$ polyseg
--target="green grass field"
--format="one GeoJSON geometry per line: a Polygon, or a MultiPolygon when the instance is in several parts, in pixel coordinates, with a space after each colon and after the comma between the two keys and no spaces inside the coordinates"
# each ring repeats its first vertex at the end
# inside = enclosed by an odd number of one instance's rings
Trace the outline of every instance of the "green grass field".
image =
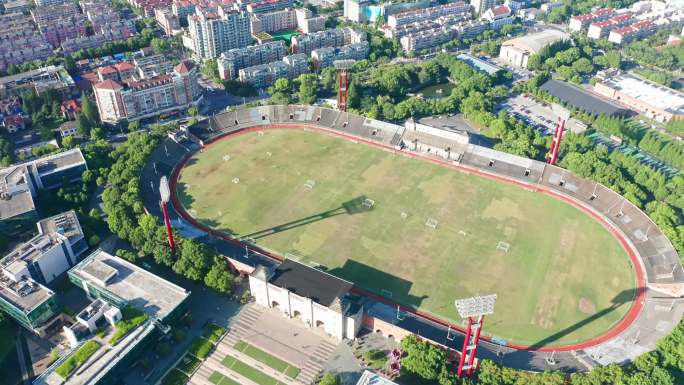
{"type": "Polygon", "coordinates": [[[237,373],[259,385],[285,385],[276,379],[264,373],[259,370],[227,355],[222,361],[222,364],[227,368],[237,373]]]}
{"type": "Polygon", "coordinates": [[[187,211],[200,222],[234,236],[253,238],[260,246],[284,255],[291,253],[306,261],[325,265],[331,273],[347,279],[364,288],[441,317],[459,322],[453,299],[480,294],[498,293],[495,314],[489,318],[484,331],[515,343],[538,346],[575,343],[600,335],[621,319],[630,307],[636,285],[627,255],[613,236],[588,215],[569,205],[539,193],[352,142],[323,133],[298,130],[269,130],[261,134],[249,133],[221,140],[192,157],[181,174],[176,193],[187,211]],[[508,253],[496,248],[500,241],[510,244],[508,253]],[[363,206],[365,199],[375,200],[372,210],[363,206]],[[435,229],[426,225],[429,218],[437,222],[435,229]],[[307,181],[315,181],[313,188],[306,188],[307,181]]]}
{"type": "Polygon", "coordinates": [[[239,341],[235,344],[234,348],[243,353],[272,368],[287,375],[292,378],[296,378],[300,371],[299,369],[280,359],[244,341],[239,341]]]}

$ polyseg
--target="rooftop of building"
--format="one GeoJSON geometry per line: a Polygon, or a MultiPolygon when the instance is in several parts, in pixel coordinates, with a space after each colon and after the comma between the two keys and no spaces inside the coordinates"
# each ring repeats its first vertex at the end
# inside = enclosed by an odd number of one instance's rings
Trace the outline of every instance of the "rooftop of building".
{"type": "Polygon", "coordinates": [[[604,80],[602,83],[622,93],[659,109],[679,115],[684,115],[684,93],[678,91],[652,82],[627,73],[623,73],[604,80]]]}
{"type": "Polygon", "coordinates": [[[71,150],[48,156],[37,159],[31,162],[37,170],[40,175],[45,175],[63,169],[81,165],[87,163],[79,147],[71,150]]]}
{"type": "Polygon", "coordinates": [[[70,270],[69,274],[76,276],[94,286],[124,300],[127,304],[147,313],[150,317],[162,319],[170,313],[189,296],[190,292],[136,265],[98,249],[70,270]]]}
{"type": "Polygon", "coordinates": [[[58,233],[68,238],[72,242],[83,237],[84,234],[76,213],[74,210],[70,210],[51,217],[40,220],[37,224],[40,234],[58,233]]]}
{"type": "Polygon", "coordinates": [[[31,193],[28,189],[23,191],[12,194],[3,199],[0,199],[0,220],[3,220],[15,217],[35,210],[35,205],[31,193]]]}
{"type": "Polygon", "coordinates": [[[26,242],[20,245],[2,259],[0,259],[0,267],[12,271],[19,271],[27,265],[36,261],[47,252],[65,241],[65,237],[58,233],[46,233],[44,234],[38,234],[26,242]]]}
{"type": "Polygon", "coordinates": [[[565,39],[569,37],[566,33],[553,29],[549,29],[536,33],[527,35],[506,41],[502,44],[505,46],[513,46],[519,49],[526,50],[533,54],[538,52],[545,46],[558,41],[565,39]]]}
{"type": "Polygon", "coordinates": [[[631,115],[630,112],[611,102],[605,100],[588,92],[573,86],[569,84],[558,80],[550,79],[540,87],[541,89],[569,104],[575,107],[594,114],[604,114],[608,116],[620,116],[631,115]]]}
{"type": "Polygon", "coordinates": [[[8,88],[30,82],[43,82],[49,80],[57,80],[62,81],[66,86],[74,83],[71,77],[64,68],[63,66],[57,66],[51,65],[48,66],[25,72],[0,78],[0,88],[8,88]]]}
{"type": "Polygon", "coordinates": [[[285,288],[291,292],[303,297],[309,298],[321,305],[328,307],[332,304],[335,299],[344,297],[349,292],[353,285],[351,282],[336,277],[330,274],[295,261],[288,259],[279,264],[269,282],[275,286],[285,288]]]}
{"type": "Polygon", "coordinates": [[[458,59],[463,61],[475,69],[486,73],[489,75],[493,75],[502,70],[502,68],[489,62],[476,57],[465,53],[462,53],[456,56],[458,59]]]}
{"type": "Polygon", "coordinates": [[[30,278],[26,277],[22,278],[17,281],[13,280],[10,276],[3,271],[0,271],[0,297],[22,311],[27,314],[49,299],[54,295],[53,291],[30,278]]]}

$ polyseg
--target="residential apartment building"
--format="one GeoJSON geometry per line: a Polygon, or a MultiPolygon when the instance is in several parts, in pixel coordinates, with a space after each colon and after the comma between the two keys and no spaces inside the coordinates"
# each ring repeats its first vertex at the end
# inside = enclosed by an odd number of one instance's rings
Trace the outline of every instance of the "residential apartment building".
{"type": "Polygon", "coordinates": [[[2,25],[2,30],[0,30],[0,71],[4,71],[12,64],[18,65],[27,62],[35,60],[44,60],[51,56],[53,48],[35,28],[30,16],[19,13],[12,13],[8,14],[0,15],[0,25],[2,25]]]}
{"type": "Polygon", "coordinates": [[[63,66],[56,66],[52,65],[21,73],[0,78],[0,99],[6,99],[13,96],[20,96],[23,92],[32,90],[40,94],[47,90],[52,89],[58,91],[65,98],[69,98],[75,94],[75,85],[74,81],[63,66]]]}
{"type": "Polygon", "coordinates": [[[241,9],[253,14],[257,14],[277,11],[293,7],[294,4],[294,0],[259,0],[254,2],[244,3],[243,1],[241,9]]]}
{"type": "Polygon", "coordinates": [[[587,32],[587,36],[593,39],[607,38],[609,34],[612,30],[620,28],[628,25],[632,23],[633,18],[633,14],[630,12],[618,15],[605,20],[600,21],[591,23],[589,27],[587,32]]]}
{"type": "Polygon", "coordinates": [[[309,72],[307,55],[301,53],[283,57],[283,61],[278,61],[245,68],[239,70],[239,77],[240,81],[252,84],[255,88],[264,88],[270,86],[279,78],[294,78],[304,73],[309,72]]]}
{"type": "Polygon", "coordinates": [[[454,16],[459,17],[463,20],[470,19],[472,16],[472,11],[470,5],[462,1],[458,1],[453,3],[448,3],[432,7],[414,10],[406,11],[394,14],[387,18],[387,24],[392,28],[396,28],[403,25],[419,22],[426,20],[432,20],[444,16],[454,16]]]}
{"type": "Polygon", "coordinates": [[[305,8],[297,8],[295,12],[297,20],[297,27],[303,34],[307,34],[319,31],[325,29],[325,22],[327,18],[324,16],[318,16],[314,17],[311,11],[305,8]]]}
{"type": "Polygon", "coordinates": [[[252,34],[255,35],[261,32],[271,33],[286,30],[296,29],[298,24],[295,10],[291,9],[284,9],[276,11],[257,14],[252,14],[250,21],[250,29],[252,34]]]}
{"type": "Polygon", "coordinates": [[[160,54],[149,55],[138,57],[133,60],[133,64],[135,68],[136,75],[141,78],[147,78],[163,74],[171,73],[174,71],[174,67],[170,61],[165,56],[160,54]]]}
{"type": "Polygon", "coordinates": [[[64,40],[78,37],[86,35],[86,19],[84,15],[80,13],[77,6],[73,3],[65,3],[63,4],[53,5],[35,8],[31,13],[34,21],[47,42],[51,44],[54,48],[58,48],[64,40]]]}
{"type": "Polygon", "coordinates": [[[111,2],[100,0],[89,0],[87,1],[81,1],[79,4],[83,13],[91,23],[92,26],[95,31],[99,31],[102,26],[121,20],[118,12],[112,7],[111,2]]]}
{"type": "Polygon", "coordinates": [[[470,3],[473,9],[473,11],[476,15],[480,16],[486,12],[489,9],[497,5],[498,1],[496,0],[471,0],[470,3]]]}
{"type": "Polygon", "coordinates": [[[409,33],[400,38],[400,43],[404,51],[408,53],[411,52],[435,47],[457,38],[465,39],[474,37],[489,28],[489,22],[480,20],[476,20],[462,21],[452,24],[445,21],[450,19],[446,18],[443,21],[438,20],[435,27],[424,29],[420,29],[414,32],[409,33]]]}
{"type": "Polygon", "coordinates": [[[226,10],[219,8],[218,12],[207,12],[197,9],[196,13],[188,17],[189,33],[193,45],[192,49],[197,57],[203,60],[216,58],[222,53],[234,48],[246,47],[251,42],[250,23],[250,18],[249,14],[232,10],[226,10]]]}
{"type": "Polygon", "coordinates": [[[27,0],[13,0],[9,1],[6,1],[2,4],[4,8],[4,13],[26,13],[30,12],[33,7],[33,1],[27,0]]]}
{"type": "Polygon", "coordinates": [[[170,8],[158,8],[154,10],[155,14],[155,19],[160,28],[163,30],[166,35],[170,36],[175,33],[173,32],[181,29],[179,18],[173,12],[170,8]]]}
{"type": "Polygon", "coordinates": [[[315,49],[326,47],[339,47],[345,45],[362,42],[366,40],[366,33],[362,31],[357,31],[349,27],[321,31],[313,33],[307,35],[293,36],[291,40],[291,44],[292,52],[301,53],[308,55],[315,49]]]}
{"type": "Polygon", "coordinates": [[[167,8],[171,6],[172,0],[127,0],[131,5],[141,11],[145,17],[154,17],[154,10],[157,8],[167,8]]]}
{"type": "Polygon", "coordinates": [[[133,78],[118,82],[111,79],[106,80],[93,86],[100,116],[103,122],[115,124],[125,120],[131,121],[153,116],[166,112],[185,108],[198,102],[201,94],[197,81],[198,70],[191,62],[185,61],[175,67],[173,73],[158,75],[148,78],[137,79],[133,78]]]}
{"type": "Polygon", "coordinates": [[[68,2],[68,0],[34,0],[36,7],[48,6],[53,5],[57,5],[62,4],[68,2]]]}
{"type": "Polygon", "coordinates": [[[328,47],[317,49],[311,52],[311,57],[314,63],[314,67],[318,72],[321,68],[332,66],[336,60],[361,60],[367,58],[370,50],[370,45],[366,40],[361,42],[339,47],[328,47]]]}
{"type": "Polygon", "coordinates": [[[615,16],[615,10],[612,8],[603,8],[593,12],[581,15],[578,15],[571,17],[568,27],[572,32],[576,32],[580,31],[587,30],[592,23],[608,19],[615,16]]]}
{"type": "Polygon", "coordinates": [[[218,69],[220,78],[224,80],[230,80],[238,78],[240,69],[277,61],[282,59],[287,54],[287,49],[283,41],[273,41],[262,44],[249,46],[244,48],[235,48],[221,54],[217,61],[218,69]]]}
{"type": "Polygon", "coordinates": [[[500,5],[489,9],[482,15],[482,19],[488,21],[491,29],[498,30],[505,25],[511,24],[515,21],[515,17],[512,13],[510,8],[504,5],[500,5]]]}
{"type": "Polygon", "coordinates": [[[61,44],[62,51],[67,54],[82,50],[97,48],[108,42],[119,41],[127,39],[135,35],[136,31],[134,22],[130,20],[120,20],[104,25],[99,26],[101,32],[99,32],[89,36],[82,36],[74,38],[66,38],[61,44]]]}

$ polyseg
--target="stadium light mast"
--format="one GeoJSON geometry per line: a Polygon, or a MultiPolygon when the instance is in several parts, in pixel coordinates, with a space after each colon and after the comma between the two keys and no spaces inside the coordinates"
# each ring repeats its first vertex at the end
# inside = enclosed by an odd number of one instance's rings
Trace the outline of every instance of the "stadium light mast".
{"type": "Polygon", "coordinates": [[[338,110],[345,112],[347,111],[347,103],[349,80],[349,71],[353,66],[356,60],[337,60],[333,63],[338,73],[338,87],[337,106],[338,110]]]}
{"type": "Polygon", "coordinates": [[[495,302],[497,298],[496,294],[484,296],[478,296],[464,299],[456,300],[455,305],[460,316],[468,319],[468,324],[457,370],[457,374],[458,378],[462,378],[464,373],[468,378],[472,375],[474,368],[474,362],[485,315],[493,314],[495,302]],[[473,318],[477,318],[476,322],[473,318]]]}
{"type": "Polygon", "coordinates": [[[175,254],[175,243],[172,232],[171,224],[169,216],[167,207],[170,197],[170,190],[167,177],[163,175],[160,180],[159,189],[161,199],[160,203],[162,210],[166,229],[168,241],[171,253],[171,254],[175,254]]]}
{"type": "Polygon", "coordinates": [[[559,117],[557,122],[553,139],[551,145],[549,153],[547,159],[547,164],[555,165],[558,157],[559,150],[563,135],[566,120],[559,117]]]}

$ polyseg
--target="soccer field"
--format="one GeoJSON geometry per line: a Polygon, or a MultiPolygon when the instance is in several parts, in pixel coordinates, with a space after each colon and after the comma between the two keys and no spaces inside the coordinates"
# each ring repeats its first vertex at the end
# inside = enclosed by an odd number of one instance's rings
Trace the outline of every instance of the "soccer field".
{"type": "Polygon", "coordinates": [[[409,158],[320,132],[289,129],[246,133],[222,139],[192,157],[180,174],[176,194],[189,214],[204,224],[237,237],[252,237],[259,245],[281,255],[292,254],[306,261],[324,265],[331,273],[351,281],[361,287],[454,322],[460,322],[454,306],[454,299],[480,294],[499,294],[494,316],[489,317],[484,331],[515,344],[544,346],[575,343],[599,336],[620,320],[630,308],[636,284],[628,257],[615,238],[595,220],[572,206],[545,195],[420,160],[409,158]]]}

